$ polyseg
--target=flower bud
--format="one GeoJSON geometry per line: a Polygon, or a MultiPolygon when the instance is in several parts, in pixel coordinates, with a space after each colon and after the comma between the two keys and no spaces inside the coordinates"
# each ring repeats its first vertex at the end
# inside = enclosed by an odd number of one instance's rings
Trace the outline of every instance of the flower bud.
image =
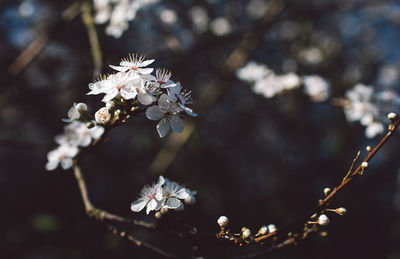
{"type": "Polygon", "coordinates": [[[225,216],[220,216],[217,221],[218,225],[222,228],[227,226],[229,222],[229,219],[225,216]]]}
{"type": "Polygon", "coordinates": [[[268,227],[264,225],[264,226],[261,227],[258,232],[258,235],[264,235],[268,233],[268,227]]]}
{"type": "Polygon", "coordinates": [[[268,230],[269,233],[277,231],[277,227],[273,224],[270,224],[267,226],[268,230]]]}
{"type": "Polygon", "coordinates": [[[389,120],[393,120],[398,116],[394,113],[392,112],[388,114],[388,118],[389,120]]]}
{"type": "Polygon", "coordinates": [[[331,189],[327,187],[326,188],[325,187],[323,191],[325,195],[326,197],[331,191],[331,189]]]}
{"type": "Polygon", "coordinates": [[[87,105],[84,103],[79,103],[75,105],[76,110],[79,112],[86,112],[88,109],[87,105]]]}
{"type": "Polygon", "coordinates": [[[166,214],[169,210],[167,207],[163,206],[160,210],[161,214],[166,214]]]}
{"type": "Polygon", "coordinates": [[[343,207],[339,207],[341,208],[337,208],[335,211],[336,213],[342,216],[346,214],[347,212],[347,210],[343,207]]]}
{"type": "Polygon", "coordinates": [[[361,167],[362,169],[366,169],[368,166],[368,162],[362,162],[361,167]]]}
{"type": "Polygon", "coordinates": [[[193,195],[189,195],[188,197],[184,199],[184,202],[189,205],[194,205],[196,203],[196,199],[193,195]]]}
{"type": "Polygon", "coordinates": [[[158,210],[155,214],[155,218],[157,219],[159,219],[163,216],[162,215],[158,210]]]}
{"type": "Polygon", "coordinates": [[[114,108],[115,103],[112,101],[106,103],[106,108],[111,109],[113,106],[114,108]]]}
{"type": "Polygon", "coordinates": [[[242,238],[245,239],[249,238],[251,236],[251,232],[248,228],[244,227],[243,226],[241,233],[242,231],[242,238]]]}
{"type": "Polygon", "coordinates": [[[369,146],[367,146],[366,149],[368,152],[371,152],[372,148],[369,146]]]}
{"type": "Polygon", "coordinates": [[[102,107],[104,108],[100,108],[95,114],[95,119],[97,123],[101,124],[105,124],[111,119],[111,115],[108,108],[106,107],[102,107]]]}
{"type": "Polygon", "coordinates": [[[321,214],[318,219],[318,224],[322,226],[325,226],[329,224],[329,219],[325,214],[321,214]]]}

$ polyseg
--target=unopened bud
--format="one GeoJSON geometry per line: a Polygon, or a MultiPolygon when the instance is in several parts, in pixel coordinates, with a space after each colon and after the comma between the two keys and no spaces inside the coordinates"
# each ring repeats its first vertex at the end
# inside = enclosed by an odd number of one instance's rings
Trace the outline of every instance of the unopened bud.
{"type": "Polygon", "coordinates": [[[268,227],[264,225],[264,226],[261,227],[258,232],[258,235],[264,235],[268,233],[268,227]]]}
{"type": "Polygon", "coordinates": [[[218,225],[222,228],[222,227],[226,227],[228,224],[229,223],[229,219],[225,216],[220,216],[217,221],[218,225]]]}
{"type": "Polygon", "coordinates": [[[86,126],[89,130],[90,129],[94,127],[94,123],[90,121],[87,123],[86,122],[86,126]]]}
{"type": "Polygon", "coordinates": [[[170,210],[168,208],[164,206],[164,208],[163,206],[160,210],[161,214],[165,214],[170,210]]]}
{"type": "Polygon", "coordinates": [[[325,195],[326,197],[331,191],[331,189],[327,187],[326,188],[325,187],[323,191],[325,195]]]}
{"type": "Polygon", "coordinates": [[[371,152],[372,148],[369,146],[367,146],[366,149],[368,152],[371,152]]]}
{"type": "Polygon", "coordinates": [[[325,226],[329,224],[329,219],[325,214],[321,214],[318,219],[318,224],[322,226],[325,226]]]}
{"type": "Polygon", "coordinates": [[[162,215],[158,210],[155,214],[155,218],[159,219],[163,216],[162,215]]]}
{"type": "Polygon", "coordinates": [[[277,227],[273,224],[270,224],[267,226],[268,230],[269,233],[277,231],[277,227]]]}
{"type": "Polygon", "coordinates": [[[87,105],[84,103],[79,103],[75,105],[76,110],[79,112],[86,112],[88,109],[87,105]]]}
{"type": "Polygon", "coordinates": [[[347,212],[347,210],[343,207],[339,207],[341,208],[337,208],[335,211],[336,213],[342,216],[346,214],[347,212]]]}
{"type": "Polygon", "coordinates": [[[251,232],[248,228],[244,227],[243,226],[241,233],[242,231],[242,238],[245,239],[249,238],[251,236],[251,232]]]}
{"type": "Polygon", "coordinates": [[[194,205],[196,203],[196,199],[193,195],[189,195],[188,197],[184,199],[184,202],[189,205],[194,205]]]}
{"type": "Polygon", "coordinates": [[[115,103],[112,101],[106,103],[106,108],[111,109],[113,106],[114,108],[115,103]]]}
{"type": "Polygon", "coordinates": [[[388,119],[392,121],[393,120],[398,116],[394,113],[392,112],[388,114],[388,119]]]}
{"type": "Polygon", "coordinates": [[[102,107],[104,108],[100,108],[95,114],[95,119],[97,123],[101,124],[105,124],[111,119],[111,115],[108,108],[106,107],[102,107]]]}
{"type": "Polygon", "coordinates": [[[368,166],[368,162],[362,162],[361,167],[362,169],[366,169],[368,166]]]}

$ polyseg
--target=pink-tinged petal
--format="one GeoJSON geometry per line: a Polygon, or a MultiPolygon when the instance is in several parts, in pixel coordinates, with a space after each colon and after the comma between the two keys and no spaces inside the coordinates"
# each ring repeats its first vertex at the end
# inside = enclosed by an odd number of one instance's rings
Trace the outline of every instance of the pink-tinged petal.
{"type": "Polygon", "coordinates": [[[147,204],[147,200],[142,198],[139,199],[131,203],[131,210],[134,212],[138,212],[142,210],[147,204]]]}
{"type": "Polygon", "coordinates": [[[148,213],[153,210],[157,207],[157,201],[154,199],[153,199],[149,201],[146,207],[146,214],[150,214],[148,213]]]}
{"type": "Polygon", "coordinates": [[[168,132],[170,127],[170,123],[168,119],[164,118],[158,123],[157,128],[157,130],[159,134],[160,137],[162,138],[166,136],[168,132]]]}
{"type": "Polygon", "coordinates": [[[170,105],[168,95],[166,94],[162,94],[159,99],[158,101],[158,105],[164,110],[167,110],[168,109],[170,105]]]}
{"type": "Polygon", "coordinates": [[[109,65],[109,67],[120,72],[124,72],[128,70],[129,70],[129,68],[121,66],[119,66],[109,65]]]}
{"type": "Polygon", "coordinates": [[[137,71],[141,74],[148,75],[146,74],[150,74],[152,73],[154,69],[152,68],[139,68],[137,71]]]}
{"type": "Polygon", "coordinates": [[[179,199],[172,197],[173,198],[169,198],[165,204],[165,208],[166,207],[170,209],[175,209],[181,206],[182,203],[181,202],[179,199]]]}
{"type": "Polygon", "coordinates": [[[145,105],[149,105],[153,103],[156,99],[155,97],[147,93],[139,93],[138,95],[138,99],[141,104],[145,105]]]}
{"type": "Polygon", "coordinates": [[[177,131],[175,132],[181,133],[183,131],[184,127],[183,122],[178,116],[174,115],[172,115],[170,119],[171,126],[172,130],[177,131]]]}
{"type": "Polygon", "coordinates": [[[151,60],[146,60],[140,63],[139,66],[140,67],[145,67],[149,65],[155,61],[155,59],[149,59],[151,60]]]}
{"type": "Polygon", "coordinates": [[[159,120],[164,116],[164,112],[163,111],[159,106],[154,105],[150,107],[146,110],[146,116],[151,120],[159,120]]]}

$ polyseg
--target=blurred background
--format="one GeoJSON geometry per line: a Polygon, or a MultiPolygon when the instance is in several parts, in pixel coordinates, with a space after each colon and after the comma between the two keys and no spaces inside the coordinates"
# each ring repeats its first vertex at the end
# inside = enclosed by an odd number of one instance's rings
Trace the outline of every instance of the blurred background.
{"type": "MultiPolygon", "coordinates": [[[[158,254],[115,236],[103,224],[90,219],[85,214],[79,192],[71,170],[48,172],[44,168],[47,152],[55,148],[54,136],[62,133],[64,124],[61,120],[74,102],[87,102],[94,113],[100,106],[101,96],[86,96],[89,84],[99,75],[96,66],[103,74],[112,72],[108,65],[116,64],[130,53],[142,53],[155,60],[154,67],[165,67],[173,72],[173,79],[192,91],[194,111],[200,115],[196,118],[185,117],[185,131],[179,135],[172,134],[163,139],[158,138],[155,123],[142,116],[130,120],[126,125],[111,132],[109,141],[83,157],[82,167],[86,176],[91,199],[96,206],[127,217],[154,220],[152,216],[131,213],[130,205],[144,185],[157,180],[162,175],[197,190],[197,204],[178,215],[180,222],[186,219],[201,232],[212,233],[218,231],[216,220],[221,214],[229,217],[232,230],[239,232],[243,225],[256,232],[260,226],[272,223],[281,228],[307,213],[323,195],[322,189],[340,184],[358,150],[365,156],[365,146],[375,146],[380,138],[366,139],[362,125],[347,122],[343,110],[329,101],[314,103],[298,89],[267,99],[253,92],[251,85],[237,78],[236,71],[250,61],[264,64],[278,74],[294,72],[300,75],[316,74],[331,83],[331,97],[341,97],[357,83],[373,85],[376,90],[388,89],[400,93],[400,3],[395,1],[353,0],[250,0],[191,0],[169,1],[145,0],[107,1],[1,0],[0,5],[1,88],[0,93],[0,191],[1,217],[0,254],[2,258],[161,258],[158,254]],[[81,2],[90,8],[102,56],[100,65],[93,60],[89,37],[91,20],[82,21],[81,2]]],[[[373,159],[367,173],[337,197],[332,207],[344,207],[349,211],[346,216],[331,216],[331,224],[325,228],[328,237],[312,236],[298,246],[285,248],[274,253],[268,258],[400,258],[400,217],[399,138],[397,134],[373,159]]],[[[222,258],[259,251],[261,247],[237,248],[199,243],[192,253],[214,258],[222,258]]],[[[128,228],[133,235],[171,251],[184,251],[181,241],[137,228],[128,228]]],[[[400,113],[399,107],[394,107],[394,112],[400,113]]]]}

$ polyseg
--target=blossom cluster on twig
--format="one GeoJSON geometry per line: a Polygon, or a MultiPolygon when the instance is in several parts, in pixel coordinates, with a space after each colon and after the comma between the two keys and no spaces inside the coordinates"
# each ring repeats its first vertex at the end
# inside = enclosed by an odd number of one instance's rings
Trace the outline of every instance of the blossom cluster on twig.
{"type": "Polygon", "coordinates": [[[132,55],[122,60],[118,66],[110,65],[110,67],[118,72],[100,78],[94,82],[89,84],[89,90],[88,95],[95,95],[104,94],[102,102],[106,104],[93,115],[89,113],[87,105],[83,103],[74,104],[68,112],[68,118],[63,120],[67,124],[62,135],[57,136],[55,140],[60,147],[49,152],[46,167],[48,171],[55,170],[60,163],[63,169],[68,169],[72,167],[74,158],[78,155],[80,148],[87,147],[101,138],[106,128],[123,123],[136,111],[145,111],[148,119],[159,121],[156,128],[160,137],[165,137],[171,129],[176,132],[182,132],[184,127],[180,114],[184,112],[191,116],[197,116],[188,105],[192,104],[191,93],[183,90],[180,83],[171,80],[171,72],[165,69],[156,69],[155,75],[151,74],[155,69],[146,67],[155,61],[154,59],[145,60],[144,56],[132,55]]]}

